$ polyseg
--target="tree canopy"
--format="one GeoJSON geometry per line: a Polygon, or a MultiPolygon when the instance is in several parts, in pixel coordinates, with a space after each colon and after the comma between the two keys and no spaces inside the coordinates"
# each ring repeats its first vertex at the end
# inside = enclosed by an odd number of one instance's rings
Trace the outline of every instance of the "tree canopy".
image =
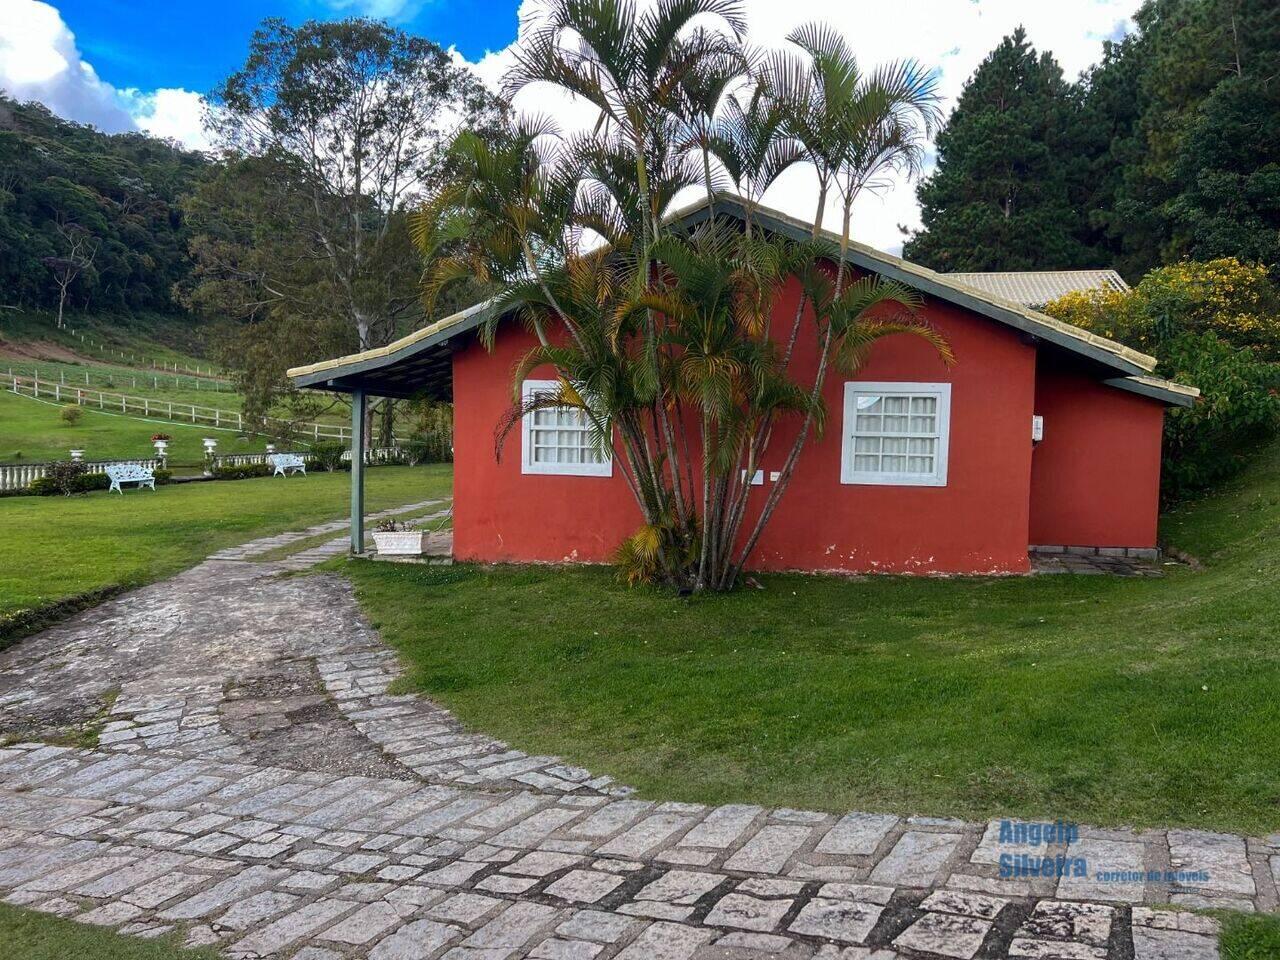
{"type": "Polygon", "coordinates": [[[1271,0],[1146,0],[1135,16],[1137,31],[1119,41],[1107,41],[1101,60],[1072,85],[1042,55],[1035,60],[1020,32],[1006,39],[975,72],[939,140],[938,170],[920,187],[923,227],[904,247],[906,255],[946,271],[1114,266],[1135,282],[1151,268],[1187,257],[1203,260],[1226,256],[1280,266],[1280,8],[1271,0]],[[1019,188],[1024,223],[1006,223],[997,209],[1007,183],[1019,188]],[[1018,113],[1020,104],[1039,105],[1028,115],[1018,113]],[[1015,79],[1011,98],[1001,95],[1015,79]]]}
{"type": "Polygon", "coordinates": [[[188,231],[178,202],[208,167],[207,157],[143,134],[106,135],[93,128],[57,118],[39,103],[19,103],[0,94],[0,292],[6,306],[53,307],[59,305],[62,280],[66,280],[67,304],[101,310],[175,310],[171,289],[188,275],[191,265],[187,250],[188,231]]]}
{"type": "Polygon", "coordinates": [[[1037,53],[1020,27],[986,58],[966,84],[947,123],[937,138],[937,167],[918,189],[924,230],[904,245],[904,256],[941,270],[968,271],[1030,269],[1049,263],[1062,267],[1085,266],[1091,255],[1080,239],[1080,219],[1072,210],[1073,120],[1079,104],[1050,53],[1037,53]]]}
{"type": "Polygon", "coordinates": [[[303,360],[382,345],[426,321],[417,287],[420,264],[406,229],[405,211],[441,176],[446,146],[460,130],[489,122],[498,113],[496,104],[472,73],[455,65],[447,52],[430,41],[370,19],[305,23],[297,28],[271,18],[254,34],[244,66],[221,83],[211,95],[210,128],[225,160],[200,185],[185,207],[194,231],[191,248],[198,264],[184,298],[198,311],[227,319],[220,339],[224,360],[238,371],[250,411],[265,410],[288,385],[283,371],[303,360]]]}

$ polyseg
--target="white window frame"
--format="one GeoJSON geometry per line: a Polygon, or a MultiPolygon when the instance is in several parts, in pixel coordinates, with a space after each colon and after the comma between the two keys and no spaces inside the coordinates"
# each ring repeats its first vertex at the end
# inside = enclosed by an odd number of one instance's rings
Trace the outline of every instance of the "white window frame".
{"type": "Polygon", "coordinates": [[[850,381],[845,383],[843,429],[841,459],[841,483],[859,485],[920,486],[942,487],[947,485],[950,421],[951,383],[850,381]],[[854,467],[854,442],[856,434],[856,400],[861,395],[886,395],[934,396],[937,401],[938,428],[934,470],[931,474],[857,471],[854,467]]]}
{"type": "MultiPolygon", "coordinates": [[[[607,452],[604,460],[599,463],[546,463],[533,461],[533,411],[522,417],[522,473],[532,475],[557,475],[607,477],[612,476],[612,451],[607,452]]],[[[537,393],[557,392],[560,387],[559,380],[525,380],[522,385],[522,397],[526,402],[537,393]]]]}

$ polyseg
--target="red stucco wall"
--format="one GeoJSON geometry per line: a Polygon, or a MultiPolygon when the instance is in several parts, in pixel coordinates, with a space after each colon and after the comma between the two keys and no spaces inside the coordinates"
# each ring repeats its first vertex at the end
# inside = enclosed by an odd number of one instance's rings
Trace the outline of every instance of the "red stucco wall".
{"type": "Polygon", "coordinates": [[[1154,548],[1157,538],[1163,405],[1154,400],[1111,387],[1047,354],[1041,358],[1037,377],[1036,412],[1044,417],[1044,438],[1036,447],[1032,460],[1030,541],[1038,545],[1154,548]]]}
{"type": "MultiPolygon", "coordinates": [[[[829,411],[826,434],[808,443],[791,484],[754,555],[754,568],[899,572],[1020,572],[1027,569],[1031,460],[1030,423],[1035,392],[1036,349],[1009,329],[946,303],[930,301],[923,315],[949,339],[959,362],[947,369],[928,344],[901,335],[878,343],[868,363],[853,378],[832,370],[824,394],[829,411]],[[844,382],[850,380],[952,383],[949,467],[946,487],[844,485],[839,482],[844,382]]],[[[640,517],[616,465],[613,478],[522,475],[519,430],[510,435],[501,464],[494,462],[494,429],[511,402],[511,368],[532,340],[520,327],[500,329],[492,354],[473,342],[454,356],[455,446],[454,552],[458,559],[488,561],[606,561],[618,543],[639,525],[640,517]]],[[[763,466],[764,472],[780,469],[795,428],[778,430],[763,466]]],[[[817,358],[812,328],[806,324],[796,361],[806,381],[817,358]]],[[[776,327],[789,326],[798,293],[793,289],[779,306],[776,327]]],[[[752,489],[752,504],[763,503],[769,484],[752,489]]]]}

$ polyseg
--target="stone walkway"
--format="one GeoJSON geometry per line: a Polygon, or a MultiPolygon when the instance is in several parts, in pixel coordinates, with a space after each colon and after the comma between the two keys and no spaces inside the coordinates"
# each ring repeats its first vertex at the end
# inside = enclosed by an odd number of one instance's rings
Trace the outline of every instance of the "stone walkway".
{"type": "Polygon", "coordinates": [[[662,960],[1012,958],[1082,960],[1199,960],[1217,957],[1216,922],[1184,908],[1276,909],[1280,835],[1253,839],[1194,831],[1079,830],[1043,845],[1001,840],[1002,825],[865,813],[838,815],[741,805],[717,807],[636,799],[628,788],[552,757],[532,756],[463,726],[448,711],[420,697],[390,693],[397,662],[362,616],[343,578],[280,576],[305,565],[298,553],[282,562],[252,562],[254,556],[342,529],[328,525],[230,550],[169,581],[125,595],[0,654],[0,733],[25,739],[0,750],[0,898],[145,938],[176,930],[190,944],[217,945],[230,958],[496,960],[500,958],[662,960]],[[1001,855],[1085,861],[1085,876],[1001,877],[1001,855]],[[48,744],[85,728],[101,730],[94,750],[48,744]]]}

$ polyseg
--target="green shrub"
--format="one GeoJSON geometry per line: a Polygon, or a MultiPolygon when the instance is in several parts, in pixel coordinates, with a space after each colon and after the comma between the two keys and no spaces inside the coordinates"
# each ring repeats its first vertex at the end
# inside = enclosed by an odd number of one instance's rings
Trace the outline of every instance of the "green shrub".
{"type": "Polygon", "coordinates": [[[310,459],[322,469],[332,472],[341,468],[344,462],[342,458],[347,449],[347,445],[340,441],[322,441],[313,444],[310,453],[310,459]]]}
{"type": "Polygon", "coordinates": [[[73,404],[67,404],[61,409],[60,416],[63,422],[70,426],[74,426],[80,421],[83,416],[83,410],[79,405],[73,404]]]}
{"type": "Polygon", "coordinates": [[[1152,270],[1131,292],[1095,291],[1071,293],[1045,306],[1045,313],[1148,352],[1158,358],[1157,374],[1201,389],[1202,399],[1192,408],[1173,408],[1166,414],[1161,489],[1167,501],[1203,490],[1236,473],[1254,450],[1280,430],[1280,361],[1280,292],[1264,267],[1223,259],[1203,263],[1183,262],[1152,270]]]}
{"type": "Polygon", "coordinates": [[[82,461],[68,460],[61,460],[50,463],[47,467],[44,479],[48,480],[56,492],[68,497],[75,492],[79,492],[77,486],[81,479],[87,473],[87,467],[82,461]]]}
{"type": "MultiPolygon", "coordinates": [[[[81,472],[71,481],[69,492],[65,495],[110,489],[110,480],[105,472],[81,472]]],[[[25,492],[32,495],[45,496],[64,494],[64,490],[52,476],[46,475],[45,477],[32,482],[25,492]]],[[[154,473],[157,486],[167,484],[172,478],[172,470],[156,469],[154,473]]]]}
{"type": "Polygon", "coordinates": [[[218,480],[238,480],[271,476],[274,468],[270,465],[265,463],[256,463],[237,466],[217,466],[212,470],[213,477],[218,480]]]}
{"type": "Polygon", "coordinates": [[[1235,473],[1261,444],[1274,435],[1280,425],[1280,365],[1260,361],[1249,352],[1238,349],[1211,333],[1185,335],[1163,345],[1163,361],[1172,379],[1197,385],[1203,395],[1194,407],[1170,409],[1166,415],[1162,488],[1167,499],[1175,499],[1211,486],[1235,473]]]}

